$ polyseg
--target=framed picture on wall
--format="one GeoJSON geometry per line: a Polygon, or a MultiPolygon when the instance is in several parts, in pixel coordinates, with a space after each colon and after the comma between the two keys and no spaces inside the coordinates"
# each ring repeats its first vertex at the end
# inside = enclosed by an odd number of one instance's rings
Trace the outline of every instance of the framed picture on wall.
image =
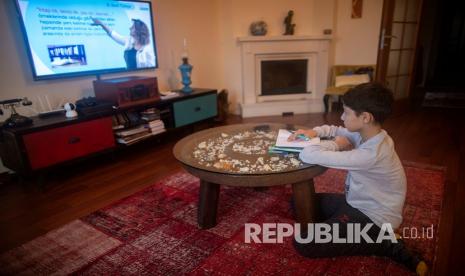
{"type": "Polygon", "coordinates": [[[363,0],[352,0],[352,9],[351,18],[361,18],[362,16],[363,4],[363,0]]]}

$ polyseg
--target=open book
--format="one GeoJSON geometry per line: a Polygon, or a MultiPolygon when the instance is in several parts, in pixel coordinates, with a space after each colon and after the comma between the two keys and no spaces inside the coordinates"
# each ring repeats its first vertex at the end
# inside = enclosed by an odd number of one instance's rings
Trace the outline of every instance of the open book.
{"type": "Polygon", "coordinates": [[[293,134],[292,133],[291,131],[283,129],[280,129],[278,133],[278,134],[275,146],[277,147],[294,148],[302,148],[306,147],[310,145],[318,144],[320,142],[320,138],[316,137],[308,140],[303,140],[287,141],[288,137],[293,134]]]}

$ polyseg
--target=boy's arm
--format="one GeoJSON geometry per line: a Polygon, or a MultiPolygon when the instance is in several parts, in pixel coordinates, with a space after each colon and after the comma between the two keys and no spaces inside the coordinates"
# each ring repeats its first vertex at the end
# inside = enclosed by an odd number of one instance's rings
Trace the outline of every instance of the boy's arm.
{"type": "Polygon", "coordinates": [[[296,130],[293,134],[289,136],[288,141],[293,141],[297,139],[298,135],[302,134],[310,138],[319,137],[334,137],[338,127],[334,126],[324,125],[322,126],[316,127],[312,129],[300,129],[296,130]]]}
{"type": "Polygon", "coordinates": [[[305,163],[321,165],[327,167],[350,170],[356,170],[365,169],[371,165],[375,160],[375,154],[370,149],[358,149],[347,151],[339,151],[337,144],[331,141],[327,141],[327,142],[305,147],[298,157],[305,163]]]}
{"type": "Polygon", "coordinates": [[[319,138],[320,137],[329,137],[344,136],[350,139],[351,143],[355,145],[357,144],[359,139],[360,139],[360,134],[357,132],[350,132],[345,128],[340,126],[328,125],[324,125],[313,128],[317,133],[319,138]]]}
{"type": "Polygon", "coordinates": [[[318,126],[313,128],[317,133],[318,137],[335,137],[336,135],[336,133],[339,127],[338,126],[330,125],[321,125],[323,126],[318,126]]]}

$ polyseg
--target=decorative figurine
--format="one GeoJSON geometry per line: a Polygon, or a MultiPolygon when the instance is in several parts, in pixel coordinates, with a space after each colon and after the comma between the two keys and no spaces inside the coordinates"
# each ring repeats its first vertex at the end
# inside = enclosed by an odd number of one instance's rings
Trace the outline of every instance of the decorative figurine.
{"type": "Polygon", "coordinates": [[[252,22],[250,26],[250,33],[254,36],[261,36],[266,35],[267,31],[267,26],[266,22],[262,21],[254,21],[256,22],[252,22]]]}
{"type": "Polygon", "coordinates": [[[181,83],[185,86],[180,90],[185,93],[190,93],[194,90],[190,87],[191,81],[191,74],[193,66],[188,63],[188,58],[187,56],[183,56],[182,59],[183,63],[178,67],[181,72],[182,79],[181,83]]]}
{"type": "Polygon", "coordinates": [[[294,29],[296,24],[294,24],[292,23],[292,19],[294,12],[291,10],[290,10],[284,20],[285,27],[285,31],[284,35],[294,35],[294,29]]]}

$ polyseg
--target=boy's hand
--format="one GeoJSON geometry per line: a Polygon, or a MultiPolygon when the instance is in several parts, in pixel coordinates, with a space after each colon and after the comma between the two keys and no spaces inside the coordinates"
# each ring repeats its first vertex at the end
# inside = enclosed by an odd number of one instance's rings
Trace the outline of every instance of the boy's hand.
{"type": "Polygon", "coordinates": [[[297,140],[297,136],[299,135],[303,135],[309,138],[312,138],[317,137],[317,133],[315,130],[311,129],[300,129],[296,131],[293,134],[288,137],[288,141],[293,141],[297,140]]]}
{"type": "Polygon", "coordinates": [[[334,140],[334,141],[338,146],[339,151],[345,151],[352,150],[354,147],[350,141],[344,136],[336,136],[334,140]]]}

